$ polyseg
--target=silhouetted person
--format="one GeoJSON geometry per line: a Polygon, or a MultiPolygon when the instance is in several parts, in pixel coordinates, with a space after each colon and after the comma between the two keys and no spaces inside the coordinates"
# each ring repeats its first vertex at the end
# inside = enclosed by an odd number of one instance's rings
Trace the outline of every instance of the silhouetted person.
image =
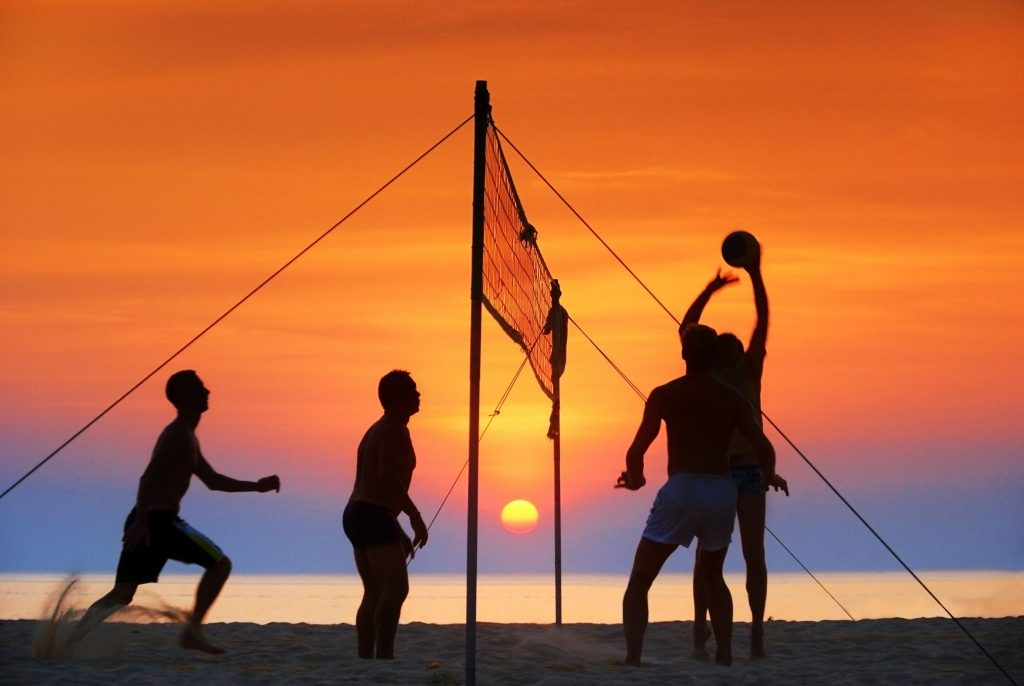
{"type": "MultiPolygon", "coordinates": [[[[764,536],[766,517],[766,492],[769,486],[788,494],[788,483],[778,474],[771,480],[766,480],[758,463],[757,455],[752,444],[737,432],[732,438],[729,449],[732,476],[738,488],[737,516],[746,571],[746,589],[752,617],[751,632],[751,658],[764,657],[764,619],[767,591],[767,573],[764,548],[764,536]]],[[[757,422],[761,424],[760,401],[769,317],[768,299],[760,268],[760,252],[744,269],[750,274],[756,313],[755,326],[746,349],[738,338],[729,332],[720,334],[715,370],[719,377],[737,389],[754,405],[757,422]]],[[[707,624],[708,598],[697,576],[695,563],[693,586],[695,616],[694,629],[694,644],[696,652],[703,653],[710,634],[707,624]]],[[[714,292],[739,280],[733,274],[719,271],[698,296],[687,311],[680,327],[681,334],[686,326],[697,323],[714,292]]],[[[698,545],[697,557],[702,556],[702,548],[698,545]]]]}
{"type": "Polygon", "coordinates": [[[155,582],[168,559],[202,566],[205,570],[197,588],[194,608],[180,640],[181,647],[217,654],[225,651],[205,641],[201,631],[203,619],[220,592],[231,571],[231,560],[208,538],[194,529],[178,516],[181,502],[195,474],[210,490],[233,492],[254,491],[258,492],[279,491],[281,483],[276,475],[265,477],[256,482],[238,480],[216,473],[202,453],[195,432],[201,416],[208,408],[209,391],[193,370],[183,370],[172,375],[166,383],[166,396],[177,411],[177,416],[160,434],[147,467],[140,478],[136,504],[127,517],[124,528],[123,544],[113,589],[90,607],[76,626],[69,640],[72,645],[114,612],[132,602],[139,584],[155,582]]]}
{"type": "Polygon", "coordinates": [[[732,432],[738,429],[756,449],[760,466],[769,478],[774,478],[775,452],[756,421],[752,406],[739,392],[716,377],[713,368],[718,342],[715,330],[698,324],[687,328],[682,337],[682,356],[686,363],[686,374],[651,391],[640,426],[626,456],[626,468],[616,486],[636,490],[646,483],[643,472],[644,455],[665,422],[667,432],[668,480],[657,494],[635,554],[633,566],[623,601],[623,618],[627,664],[641,665],[643,640],[648,620],[648,592],[664,563],[679,544],[688,547],[695,536],[705,552],[697,560],[695,572],[707,594],[713,627],[717,638],[716,663],[731,665],[732,599],[721,572],[733,531],[736,503],[736,487],[730,475],[728,448],[732,432]]]}
{"type": "Polygon", "coordinates": [[[385,414],[368,429],[358,447],[355,483],[343,516],[344,530],[353,547],[356,566],[363,585],[364,593],[356,618],[358,653],[360,658],[393,658],[395,637],[402,607],[409,590],[407,559],[428,540],[427,528],[409,493],[416,457],[408,428],[409,418],[419,411],[420,395],[412,378],[407,371],[395,370],[381,377],[377,393],[385,414]],[[407,513],[414,533],[411,541],[398,522],[398,514],[407,513]]]}

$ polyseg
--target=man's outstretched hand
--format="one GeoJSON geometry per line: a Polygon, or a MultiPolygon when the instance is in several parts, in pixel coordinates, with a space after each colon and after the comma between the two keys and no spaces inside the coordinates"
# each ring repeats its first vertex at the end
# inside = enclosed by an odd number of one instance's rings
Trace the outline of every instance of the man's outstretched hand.
{"type": "Polygon", "coordinates": [[[739,278],[729,271],[723,273],[721,269],[718,269],[715,276],[707,285],[705,290],[708,294],[713,293],[728,285],[738,282],[739,278]]]}
{"type": "Polygon", "coordinates": [[[280,492],[280,478],[276,475],[271,475],[273,476],[263,477],[257,483],[257,491],[261,493],[265,493],[272,490],[276,492],[280,492]]]}

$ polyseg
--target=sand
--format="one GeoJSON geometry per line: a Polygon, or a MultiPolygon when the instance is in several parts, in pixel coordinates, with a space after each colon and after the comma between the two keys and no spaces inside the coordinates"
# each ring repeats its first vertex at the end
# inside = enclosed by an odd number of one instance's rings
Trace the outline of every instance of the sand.
{"type": "MultiPolygon", "coordinates": [[[[624,666],[621,626],[610,624],[481,624],[478,628],[477,683],[497,686],[583,684],[781,684],[961,684],[966,685],[1011,684],[951,620],[932,618],[802,622],[774,621],[767,623],[767,659],[754,661],[745,657],[750,625],[737,623],[734,644],[737,659],[732,667],[720,667],[691,657],[689,622],[661,622],[650,625],[645,646],[645,667],[624,666]]],[[[221,623],[207,625],[207,637],[229,651],[221,656],[208,656],[177,647],[180,624],[107,621],[82,642],[73,655],[60,655],[60,636],[53,657],[38,657],[33,650],[49,623],[36,620],[4,620],[0,622],[0,682],[7,684],[63,684],[85,686],[184,684],[420,684],[438,686],[464,684],[464,626],[415,623],[401,625],[397,642],[397,659],[390,661],[360,660],[354,656],[355,637],[353,625],[221,623]]],[[[996,619],[961,620],[1018,684],[1024,685],[1024,617],[996,619]]]]}

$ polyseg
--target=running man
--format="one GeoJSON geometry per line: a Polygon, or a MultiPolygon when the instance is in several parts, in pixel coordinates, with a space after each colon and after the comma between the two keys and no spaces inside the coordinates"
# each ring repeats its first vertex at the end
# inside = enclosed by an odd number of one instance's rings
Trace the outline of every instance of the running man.
{"type": "Polygon", "coordinates": [[[166,397],[176,409],[178,415],[160,434],[148,465],[140,478],[136,504],[125,521],[122,548],[113,589],[93,604],[82,617],[69,638],[72,646],[113,613],[131,603],[140,584],[156,582],[168,558],[202,566],[205,570],[197,588],[194,607],[180,640],[181,647],[216,654],[225,652],[206,641],[201,630],[203,619],[218,596],[231,571],[231,561],[211,540],[191,527],[178,516],[181,502],[195,474],[210,490],[230,492],[265,492],[281,490],[277,475],[262,478],[255,482],[237,480],[217,473],[202,454],[195,431],[202,414],[207,411],[210,392],[193,370],[183,370],[171,375],[166,384],[166,397]]]}
{"type": "MultiPolygon", "coordinates": [[[[746,571],[746,589],[752,617],[750,654],[753,659],[765,656],[763,623],[767,596],[767,573],[764,548],[764,536],[766,517],[766,492],[769,487],[789,493],[787,481],[777,474],[771,479],[765,479],[752,444],[739,434],[734,434],[729,450],[732,476],[738,488],[737,516],[746,571]]],[[[730,333],[720,333],[716,373],[720,378],[741,392],[753,405],[757,422],[761,424],[760,401],[769,317],[768,299],[760,268],[760,251],[744,269],[750,274],[756,314],[755,326],[746,349],[738,338],[730,333]]],[[[708,598],[697,576],[695,563],[693,590],[695,615],[694,628],[694,647],[697,654],[706,653],[706,643],[711,634],[707,624],[708,598]]],[[[689,307],[680,326],[680,335],[686,327],[698,323],[705,307],[714,293],[739,279],[731,273],[719,271],[689,307]]],[[[697,560],[704,553],[698,545],[697,560]]]]}
{"type": "Polygon", "coordinates": [[[622,603],[627,664],[640,665],[645,631],[648,621],[648,592],[666,560],[680,544],[687,548],[695,536],[704,552],[697,560],[695,573],[707,596],[711,618],[717,639],[716,663],[731,665],[732,599],[721,572],[731,539],[738,492],[730,474],[728,447],[733,432],[738,430],[753,444],[760,467],[768,479],[774,479],[775,452],[755,419],[752,405],[735,389],[718,379],[713,370],[719,338],[713,328],[695,324],[683,331],[681,352],[687,366],[685,375],[653,390],[646,404],[641,424],[626,456],[626,468],[616,486],[636,491],[646,483],[643,470],[645,453],[660,431],[661,421],[666,422],[669,480],[659,489],[636,551],[632,570],[622,603]]]}
{"type": "Polygon", "coordinates": [[[364,593],[356,618],[358,657],[363,658],[393,659],[395,638],[402,606],[409,592],[407,559],[427,543],[428,532],[423,518],[408,493],[416,463],[416,457],[408,427],[410,417],[419,411],[420,395],[410,373],[395,369],[382,377],[378,386],[378,397],[384,410],[384,415],[368,429],[358,447],[355,483],[343,516],[344,530],[353,547],[356,566],[364,588],[364,593]],[[398,515],[403,512],[408,515],[415,536],[411,541],[399,523],[398,515]]]}

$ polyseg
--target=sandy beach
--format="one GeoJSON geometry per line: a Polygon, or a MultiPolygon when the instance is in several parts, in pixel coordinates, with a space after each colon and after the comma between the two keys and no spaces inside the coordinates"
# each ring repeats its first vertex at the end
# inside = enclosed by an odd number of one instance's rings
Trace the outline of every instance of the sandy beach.
{"type": "MultiPolygon", "coordinates": [[[[481,624],[478,628],[477,681],[493,686],[581,684],[967,684],[1011,684],[951,620],[934,618],[847,621],[774,621],[767,624],[769,658],[753,662],[745,657],[750,625],[737,623],[734,644],[737,660],[731,668],[719,667],[691,656],[689,622],[660,622],[651,624],[646,640],[644,668],[625,667],[620,624],[481,624]]],[[[5,684],[143,685],[176,684],[313,684],[356,683],[450,685],[464,683],[464,626],[456,624],[403,623],[398,634],[398,658],[393,661],[358,660],[354,655],[355,638],[353,625],[221,623],[208,625],[207,636],[229,652],[216,658],[180,649],[176,643],[181,627],[175,624],[110,622],[99,627],[70,655],[37,656],[36,651],[48,623],[36,620],[3,620],[0,624],[0,677],[5,684]]],[[[961,620],[1018,684],[1024,682],[1024,617],[994,619],[961,620]]]]}

